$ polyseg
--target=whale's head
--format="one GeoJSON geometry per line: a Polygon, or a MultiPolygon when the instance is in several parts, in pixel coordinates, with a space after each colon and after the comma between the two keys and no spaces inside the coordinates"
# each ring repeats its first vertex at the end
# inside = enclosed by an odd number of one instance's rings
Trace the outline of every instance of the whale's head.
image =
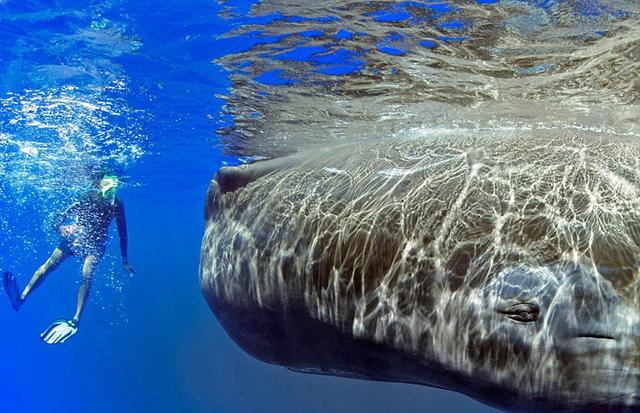
{"type": "Polygon", "coordinates": [[[528,136],[478,143],[473,140],[451,137],[446,141],[385,142],[310,154],[220,171],[210,189],[206,211],[207,225],[201,255],[201,284],[212,309],[237,343],[257,358],[296,370],[376,380],[418,383],[455,390],[509,411],[631,411],[640,409],[640,318],[639,314],[640,178],[636,173],[637,147],[593,137],[544,137],[528,136]]]}

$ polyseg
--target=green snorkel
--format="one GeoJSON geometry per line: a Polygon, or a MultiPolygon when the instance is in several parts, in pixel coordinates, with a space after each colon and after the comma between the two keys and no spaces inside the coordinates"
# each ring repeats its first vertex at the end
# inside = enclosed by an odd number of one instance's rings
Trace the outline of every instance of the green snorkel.
{"type": "Polygon", "coordinates": [[[102,197],[113,205],[115,202],[119,183],[118,176],[106,175],[99,181],[99,187],[102,197]]]}

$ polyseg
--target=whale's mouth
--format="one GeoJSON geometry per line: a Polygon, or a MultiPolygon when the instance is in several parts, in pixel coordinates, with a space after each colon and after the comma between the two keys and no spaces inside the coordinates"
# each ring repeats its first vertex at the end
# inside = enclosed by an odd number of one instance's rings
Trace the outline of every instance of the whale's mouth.
{"type": "Polygon", "coordinates": [[[580,334],[575,337],[578,338],[587,338],[591,339],[610,340],[617,340],[615,337],[607,334],[595,333],[587,333],[585,334],[580,334]]]}

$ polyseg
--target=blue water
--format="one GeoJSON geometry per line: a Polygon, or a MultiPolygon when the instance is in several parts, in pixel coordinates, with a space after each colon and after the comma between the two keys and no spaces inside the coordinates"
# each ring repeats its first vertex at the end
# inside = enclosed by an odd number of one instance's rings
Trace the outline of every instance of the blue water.
{"type": "MultiPolygon", "coordinates": [[[[255,361],[233,344],[208,308],[198,286],[199,245],[203,229],[202,212],[207,184],[218,167],[241,160],[222,154],[216,130],[234,122],[223,107],[231,75],[212,61],[231,53],[239,53],[259,44],[277,43],[282,38],[257,31],[251,36],[221,36],[244,24],[265,25],[275,20],[304,21],[306,16],[249,16],[250,2],[176,1],[0,1],[0,269],[14,271],[22,286],[55,247],[56,237],[50,227],[52,216],[86,189],[95,171],[115,171],[126,178],[120,194],[127,208],[130,262],[139,272],[130,278],[120,266],[114,227],[107,255],[96,272],[95,285],[78,335],[63,346],[47,346],[39,340],[39,332],[55,318],[72,316],[81,264],[71,258],[56,271],[16,314],[2,296],[0,303],[2,333],[0,379],[0,412],[342,412],[493,411],[463,396],[424,387],[304,375],[255,361]]],[[[297,49],[274,55],[274,60],[308,62],[318,74],[340,77],[361,71],[368,65],[362,51],[305,45],[303,40],[297,49]]],[[[451,36],[419,40],[423,48],[436,48],[439,43],[463,41],[465,22],[444,16],[440,24],[451,36]]],[[[416,5],[406,2],[380,10],[370,17],[383,23],[412,18],[406,9],[416,5]]],[[[267,85],[291,85],[297,80],[284,69],[265,70],[254,80],[267,85]]],[[[390,37],[377,44],[379,50],[392,56],[405,54],[400,37],[390,37]]],[[[335,42],[349,41],[367,33],[357,33],[348,26],[333,35],[335,42]]],[[[456,8],[442,1],[424,6],[444,15],[456,8]]],[[[319,30],[298,33],[302,39],[327,35],[319,30]]],[[[317,23],[333,20],[332,15],[315,19],[317,23]]],[[[539,7],[549,7],[550,1],[537,1],[539,7]]],[[[492,0],[477,1],[490,6],[492,0]]]]}

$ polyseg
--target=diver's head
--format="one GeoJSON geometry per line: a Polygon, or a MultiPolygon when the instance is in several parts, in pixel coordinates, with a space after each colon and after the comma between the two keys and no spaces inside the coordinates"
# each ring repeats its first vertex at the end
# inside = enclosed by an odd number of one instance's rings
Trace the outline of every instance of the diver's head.
{"type": "Polygon", "coordinates": [[[112,204],[114,204],[116,199],[117,192],[119,184],[118,176],[109,175],[105,175],[99,182],[98,186],[103,199],[112,204]]]}

